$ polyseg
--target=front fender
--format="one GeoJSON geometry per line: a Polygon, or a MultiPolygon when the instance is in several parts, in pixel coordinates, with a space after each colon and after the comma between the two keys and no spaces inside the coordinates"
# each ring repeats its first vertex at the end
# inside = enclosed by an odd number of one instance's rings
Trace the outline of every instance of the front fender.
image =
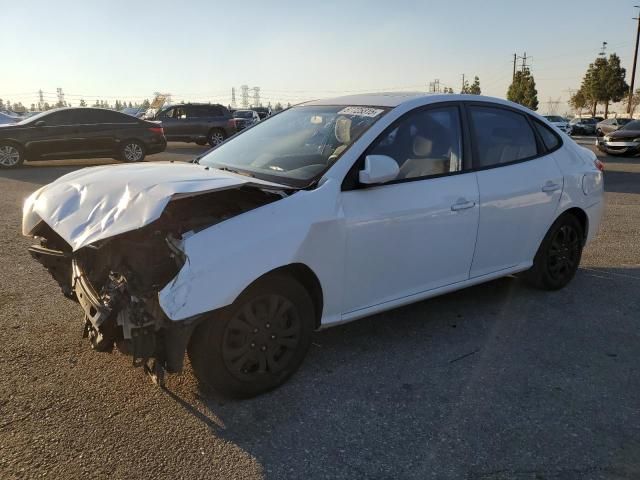
{"type": "Polygon", "coordinates": [[[237,216],[192,235],[184,240],[183,247],[187,260],[177,276],[159,292],[159,303],[168,317],[175,321],[224,307],[232,303],[243,290],[259,277],[277,268],[294,263],[306,264],[316,275],[322,287],[324,300],[323,318],[340,316],[342,276],[343,260],[345,239],[343,222],[336,200],[339,187],[335,182],[327,181],[322,186],[310,191],[300,191],[284,199],[237,216]]]}

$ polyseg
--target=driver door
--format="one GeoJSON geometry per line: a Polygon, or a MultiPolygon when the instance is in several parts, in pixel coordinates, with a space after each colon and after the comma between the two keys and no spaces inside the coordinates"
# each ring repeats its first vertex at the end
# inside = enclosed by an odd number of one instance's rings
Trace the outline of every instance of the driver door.
{"type": "Polygon", "coordinates": [[[347,239],[345,262],[343,315],[349,316],[360,310],[416,295],[429,290],[467,280],[473,257],[479,218],[479,195],[476,174],[465,170],[461,121],[458,105],[433,107],[410,112],[396,122],[371,145],[361,160],[368,154],[389,156],[398,162],[400,172],[396,180],[380,185],[356,185],[341,193],[347,239]]]}

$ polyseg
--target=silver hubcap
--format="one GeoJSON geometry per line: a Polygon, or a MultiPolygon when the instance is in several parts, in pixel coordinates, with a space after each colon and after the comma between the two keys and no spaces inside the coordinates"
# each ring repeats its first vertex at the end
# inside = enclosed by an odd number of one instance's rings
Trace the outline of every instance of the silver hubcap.
{"type": "Polygon", "coordinates": [[[224,138],[221,132],[212,132],[210,136],[210,143],[213,145],[218,145],[224,141],[224,138]]]}
{"type": "Polygon", "coordinates": [[[17,165],[20,159],[20,154],[17,148],[8,145],[6,146],[0,146],[0,165],[7,167],[11,167],[17,165]]]}
{"type": "Polygon", "coordinates": [[[140,145],[133,143],[126,145],[124,149],[124,155],[126,160],[132,162],[137,162],[142,158],[143,154],[142,148],[140,145]]]}

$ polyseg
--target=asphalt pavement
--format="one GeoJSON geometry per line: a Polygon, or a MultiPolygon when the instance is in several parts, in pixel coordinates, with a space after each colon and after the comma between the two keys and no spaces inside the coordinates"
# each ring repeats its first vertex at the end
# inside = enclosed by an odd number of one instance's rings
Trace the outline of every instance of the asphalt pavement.
{"type": "MultiPolygon", "coordinates": [[[[20,235],[21,207],[26,196],[45,183],[82,166],[115,162],[111,160],[35,162],[17,171],[0,171],[0,478],[227,479],[310,479],[314,478],[583,480],[640,479],[640,159],[601,157],[606,163],[605,183],[607,207],[599,236],[585,251],[576,279],[561,292],[544,292],[531,289],[518,279],[509,277],[316,333],[311,350],[298,374],[278,390],[251,400],[225,401],[213,394],[199,392],[189,365],[183,374],[169,377],[166,391],[154,386],[127,356],[94,352],[83,338],[79,306],[62,297],[53,279],[26,253],[30,240],[20,235]]],[[[193,145],[171,143],[167,151],[148,160],[185,160],[206,150],[193,145]]],[[[594,139],[578,138],[579,143],[592,144],[594,139]]]]}

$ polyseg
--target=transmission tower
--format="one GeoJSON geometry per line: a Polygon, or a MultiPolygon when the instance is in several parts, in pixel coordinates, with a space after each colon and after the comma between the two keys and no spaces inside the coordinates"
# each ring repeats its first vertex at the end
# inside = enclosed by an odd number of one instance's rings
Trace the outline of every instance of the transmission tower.
{"type": "Polygon", "coordinates": [[[61,107],[64,105],[64,94],[62,88],[57,88],[58,106],[61,107]]]}
{"type": "Polygon", "coordinates": [[[39,102],[38,103],[38,110],[41,111],[42,111],[44,106],[44,102],[43,91],[40,89],[38,93],[39,102]]]}
{"type": "Polygon", "coordinates": [[[236,96],[235,87],[232,87],[231,105],[234,108],[236,108],[236,96]]]}
{"type": "Polygon", "coordinates": [[[546,103],[547,107],[547,114],[551,115],[555,115],[558,113],[558,109],[561,102],[561,99],[559,98],[555,100],[550,97],[546,103]]]}
{"type": "Polygon", "coordinates": [[[530,65],[527,64],[527,60],[533,58],[532,56],[527,56],[526,52],[524,52],[523,56],[518,56],[517,59],[522,60],[521,69],[522,72],[529,71],[529,69],[530,65]]]}
{"type": "Polygon", "coordinates": [[[253,92],[253,105],[254,107],[258,107],[261,106],[260,99],[260,87],[254,87],[252,88],[253,92]]]}
{"type": "Polygon", "coordinates": [[[249,89],[248,85],[242,85],[241,88],[241,105],[244,109],[248,108],[249,104],[249,89]]]}

